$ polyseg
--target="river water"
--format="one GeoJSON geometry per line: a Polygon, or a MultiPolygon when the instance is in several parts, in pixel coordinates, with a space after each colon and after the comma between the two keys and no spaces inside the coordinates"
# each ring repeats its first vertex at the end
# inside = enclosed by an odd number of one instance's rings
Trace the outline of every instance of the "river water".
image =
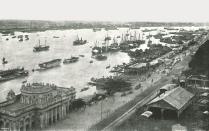
{"type": "MultiPolygon", "coordinates": [[[[15,35],[29,35],[29,40],[27,41],[19,42],[17,38],[11,38],[11,36],[3,36],[0,33],[0,58],[5,57],[9,63],[3,66],[1,63],[0,70],[2,70],[10,68],[14,68],[18,66],[23,66],[25,69],[30,71],[29,77],[16,79],[2,83],[0,83],[0,101],[4,101],[8,91],[12,88],[16,93],[20,93],[20,89],[22,84],[22,81],[26,80],[31,83],[36,82],[53,83],[59,86],[68,87],[72,86],[76,88],[78,97],[94,93],[96,91],[95,87],[90,88],[89,90],[81,93],[80,90],[85,87],[92,77],[98,78],[100,77],[114,75],[109,73],[110,69],[106,69],[106,66],[111,65],[111,67],[120,64],[124,63],[128,63],[130,59],[127,53],[119,52],[112,53],[106,54],[109,58],[105,61],[98,61],[91,58],[91,47],[95,45],[95,41],[102,41],[107,34],[112,37],[120,35],[127,32],[128,28],[120,28],[119,30],[115,30],[107,31],[103,30],[95,32],[92,31],[92,29],[66,30],[50,30],[42,32],[29,33],[15,32],[15,35]],[[65,65],[61,64],[61,66],[59,67],[40,72],[36,71],[32,73],[32,69],[36,68],[39,63],[47,61],[58,58],[62,59],[71,57],[71,55],[74,56],[84,55],[84,57],[80,57],[78,62],[65,65]],[[46,39],[48,45],[50,45],[50,50],[48,51],[36,53],[33,52],[33,47],[38,44],[39,38],[43,45],[46,39]],[[73,46],[73,42],[77,37],[77,35],[88,41],[88,43],[84,45],[78,46],[73,46]],[[60,38],[53,38],[53,36],[57,36],[60,38]],[[92,59],[93,63],[88,62],[92,59]],[[7,42],[6,38],[10,38],[7,42]]],[[[141,34],[141,39],[146,39],[145,37],[150,34],[150,32],[146,32],[142,36],[142,29],[131,30],[141,34]]],[[[140,46],[141,49],[147,49],[147,39],[145,44],[140,46]]],[[[159,30],[153,31],[152,30],[151,34],[155,34],[159,32],[162,28],[156,28],[159,30]]],[[[150,39],[155,43],[159,43],[159,40],[152,38],[150,39]]],[[[117,40],[120,41],[120,39],[117,40]]]]}

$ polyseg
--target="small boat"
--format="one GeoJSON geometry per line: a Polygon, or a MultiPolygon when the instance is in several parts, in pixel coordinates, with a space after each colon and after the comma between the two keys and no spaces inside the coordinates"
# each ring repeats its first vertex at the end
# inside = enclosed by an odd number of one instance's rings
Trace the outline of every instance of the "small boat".
{"type": "Polygon", "coordinates": [[[89,87],[84,87],[86,88],[83,88],[79,91],[81,92],[85,91],[89,89],[89,87]]]}
{"type": "Polygon", "coordinates": [[[23,83],[23,84],[27,82],[27,80],[25,80],[21,82],[23,83]]]}
{"type": "Polygon", "coordinates": [[[85,57],[85,55],[78,55],[81,57],[85,57]]]}
{"type": "Polygon", "coordinates": [[[110,68],[110,64],[109,66],[106,66],[106,69],[110,68]]]}
{"type": "Polygon", "coordinates": [[[60,38],[57,36],[53,36],[53,38],[60,38]]]}
{"type": "Polygon", "coordinates": [[[78,61],[79,59],[79,57],[74,57],[70,56],[72,57],[68,59],[64,59],[63,64],[73,63],[78,61]]]}
{"type": "Polygon", "coordinates": [[[16,38],[16,36],[12,36],[12,38],[16,38]]]}
{"type": "Polygon", "coordinates": [[[23,35],[18,35],[18,38],[23,38],[23,35]]]}
{"type": "Polygon", "coordinates": [[[23,38],[20,38],[19,41],[22,42],[23,40],[23,38]]]}
{"type": "Polygon", "coordinates": [[[29,40],[29,39],[28,35],[25,35],[25,40],[29,40]]]}
{"type": "Polygon", "coordinates": [[[8,62],[3,56],[2,60],[2,64],[7,64],[8,62]]]}
{"type": "Polygon", "coordinates": [[[107,58],[107,56],[100,54],[99,54],[94,57],[94,58],[98,60],[106,60],[107,58]]]}
{"type": "Polygon", "coordinates": [[[90,63],[93,63],[93,60],[91,60],[90,63]]]}
{"type": "Polygon", "coordinates": [[[40,63],[39,65],[40,69],[48,69],[60,66],[61,60],[62,59],[53,59],[53,60],[46,62],[40,63]]]}

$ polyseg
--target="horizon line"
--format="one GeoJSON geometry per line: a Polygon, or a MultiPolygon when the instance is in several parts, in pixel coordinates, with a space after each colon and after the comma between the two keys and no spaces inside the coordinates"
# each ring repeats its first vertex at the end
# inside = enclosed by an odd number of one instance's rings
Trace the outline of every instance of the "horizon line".
{"type": "Polygon", "coordinates": [[[103,22],[118,23],[129,23],[133,22],[146,23],[209,23],[209,21],[205,22],[201,21],[195,21],[197,22],[193,21],[159,21],[155,20],[157,21],[149,20],[131,20],[133,21],[129,20],[128,21],[120,20],[122,21],[116,20],[58,20],[42,19],[13,19],[9,18],[11,19],[0,19],[0,21],[44,21],[59,22],[103,22]]]}

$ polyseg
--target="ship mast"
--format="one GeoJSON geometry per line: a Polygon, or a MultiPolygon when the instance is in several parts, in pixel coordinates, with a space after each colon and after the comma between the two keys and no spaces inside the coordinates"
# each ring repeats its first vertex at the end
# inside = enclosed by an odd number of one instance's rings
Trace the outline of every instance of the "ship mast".
{"type": "Polygon", "coordinates": [[[45,39],[45,47],[46,45],[46,37],[45,39]]]}
{"type": "Polygon", "coordinates": [[[40,38],[39,40],[39,47],[40,45],[40,38]]]}
{"type": "Polygon", "coordinates": [[[140,39],[140,34],[139,32],[138,39],[139,41],[140,39]]]}

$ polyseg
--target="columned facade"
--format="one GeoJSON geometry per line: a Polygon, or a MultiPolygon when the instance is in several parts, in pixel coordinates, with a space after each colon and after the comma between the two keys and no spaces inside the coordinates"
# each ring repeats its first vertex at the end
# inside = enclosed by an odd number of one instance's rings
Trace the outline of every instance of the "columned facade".
{"type": "MultiPolygon", "coordinates": [[[[2,104],[0,102],[0,128],[5,128],[11,130],[20,131],[24,131],[32,129],[42,129],[55,123],[60,120],[64,119],[69,111],[69,108],[71,103],[75,98],[75,90],[74,88],[70,88],[58,87],[52,84],[34,83],[36,84],[29,85],[31,84],[24,85],[21,90],[21,94],[15,101],[16,103],[9,102],[2,104]],[[12,109],[10,109],[10,104],[15,104],[19,106],[16,110],[12,109]]],[[[11,97],[11,101],[12,99],[16,97],[11,97]]]]}

